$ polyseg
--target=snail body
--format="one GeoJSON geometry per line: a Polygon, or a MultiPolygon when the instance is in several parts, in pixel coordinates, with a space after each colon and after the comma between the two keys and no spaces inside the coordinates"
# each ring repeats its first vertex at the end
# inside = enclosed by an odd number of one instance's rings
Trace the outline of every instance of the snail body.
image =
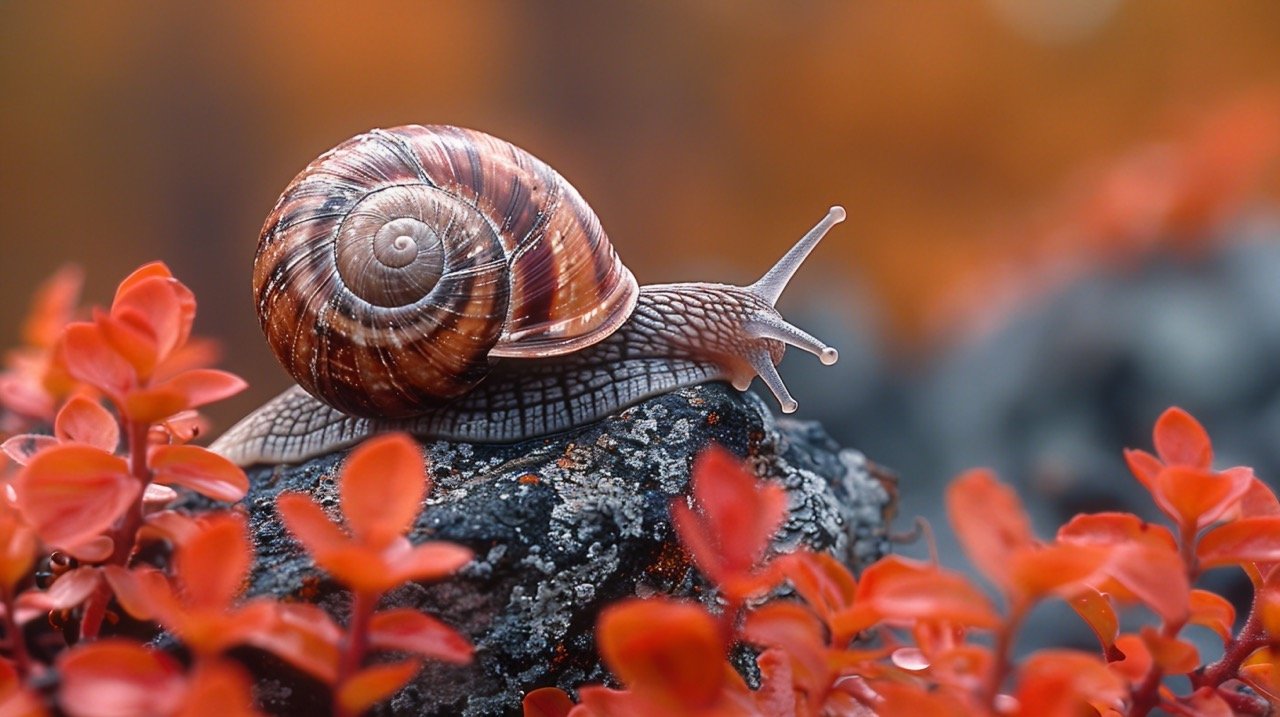
{"type": "Polygon", "coordinates": [[[550,167],[513,145],[476,131],[444,126],[408,126],[362,134],[320,156],[289,185],[264,225],[255,262],[254,289],[260,321],[275,354],[299,384],[256,410],[214,442],[212,448],[240,464],[294,462],[335,450],[382,431],[402,429],[418,436],[482,442],[512,442],[560,432],[597,420],[655,394],[708,381],[728,380],[743,391],[758,374],[789,413],[796,407],[775,368],[788,344],[835,363],[836,351],[784,320],[773,306],[792,275],[825,233],[845,216],[836,206],[761,279],[748,287],[696,282],[639,287],[608,241],[597,218],[574,188],[550,167]]]}

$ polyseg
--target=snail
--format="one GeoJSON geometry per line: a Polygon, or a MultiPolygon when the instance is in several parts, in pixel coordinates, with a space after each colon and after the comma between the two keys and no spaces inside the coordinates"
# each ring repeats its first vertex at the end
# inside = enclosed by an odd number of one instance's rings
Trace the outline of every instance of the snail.
{"type": "Polygon", "coordinates": [[[484,442],[513,442],[562,432],[606,417],[647,397],[689,385],[725,379],[743,391],[758,374],[787,413],[798,407],[775,369],[788,344],[814,354],[828,366],[837,360],[837,351],[783,319],[774,305],[793,274],[825,233],[846,215],[836,206],[775,265],[749,287],[697,282],[640,286],[615,252],[595,215],[576,190],[551,167],[511,143],[457,126],[408,126],[370,131],[346,141],[311,162],[288,186],[263,225],[252,279],[260,322],[274,353],[298,383],[241,420],[210,447],[240,465],[296,462],[346,447],[380,431],[403,430],[422,437],[484,442]]]}

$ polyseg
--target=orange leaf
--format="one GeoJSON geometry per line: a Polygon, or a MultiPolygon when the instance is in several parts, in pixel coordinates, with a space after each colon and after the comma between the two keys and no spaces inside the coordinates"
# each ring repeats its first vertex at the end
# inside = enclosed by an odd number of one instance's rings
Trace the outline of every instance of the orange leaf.
{"type": "Polygon", "coordinates": [[[1168,623],[1177,623],[1185,620],[1190,608],[1190,587],[1182,561],[1178,554],[1168,549],[1135,543],[1113,547],[1103,571],[1150,607],[1168,623]]]}
{"type": "Polygon", "coordinates": [[[68,373],[74,378],[101,390],[119,401],[128,390],[137,385],[138,377],[132,365],[109,344],[95,324],[82,322],[69,324],[64,335],[62,353],[68,373]]]}
{"type": "Polygon", "coordinates": [[[1156,665],[1166,674],[1187,674],[1197,669],[1201,663],[1195,646],[1187,641],[1162,635],[1150,626],[1146,626],[1142,629],[1141,636],[1151,653],[1156,665]]]}
{"type": "Polygon", "coordinates": [[[264,628],[248,632],[244,638],[246,643],[267,651],[328,685],[333,685],[337,679],[337,670],[340,653],[340,645],[345,638],[343,632],[326,612],[317,606],[299,603],[289,604],[276,604],[272,605],[276,619],[264,628]]]}
{"type": "Polygon", "coordinates": [[[778,648],[789,658],[793,679],[797,689],[808,694],[813,699],[820,699],[836,675],[828,668],[826,635],[822,622],[809,610],[796,602],[777,600],[766,604],[749,613],[741,629],[740,635],[746,641],[758,646],[778,648]]]}
{"type": "Polygon", "coordinates": [[[101,585],[103,577],[100,569],[96,567],[86,566],[74,569],[58,577],[46,592],[50,602],[50,607],[55,610],[66,610],[76,607],[86,599],[101,585]]]}
{"type": "Polygon", "coordinates": [[[1178,542],[1166,526],[1146,522],[1130,513],[1095,513],[1076,515],[1058,531],[1057,540],[1063,544],[1108,546],[1136,542],[1176,552],[1178,542]]]}
{"type": "Polygon", "coordinates": [[[18,475],[14,482],[18,497],[18,504],[24,515],[45,542],[55,547],[72,546],[91,540],[109,528],[140,496],[140,482],[130,475],[125,460],[89,446],[70,444],[55,447],[39,453],[18,475]]]}
{"type": "Polygon", "coordinates": [[[1170,407],[1158,418],[1154,430],[1154,445],[1161,460],[1168,466],[1181,466],[1204,470],[1208,470],[1211,466],[1213,454],[1209,436],[1203,427],[1188,413],[1179,407],[1170,407]]]}
{"type": "MultiPolygon", "coordinates": [[[[857,583],[849,569],[828,554],[803,549],[775,559],[772,564],[791,584],[799,596],[826,621],[837,612],[850,606],[854,599],[857,583]]],[[[842,640],[839,635],[832,641],[838,645],[850,639],[851,635],[842,640]]]]}
{"type": "Polygon", "coordinates": [[[154,261],[143,265],[136,269],[117,285],[115,300],[122,294],[144,280],[154,277],[172,279],[173,275],[164,262],[160,261],[154,261]]]}
{"type": "Polygon", "coordinates": [[[1206,686],[1198,689],[1185,699],[1185,703],[1190,710],[1189,714],[1199,717],[1235,717],[1236,713],[1222,697],[1215,688],[1206,686]]]}
{"type": "MultiPolygon", "coordinates": [[[[725,589],[732,580],[750,589],[758,588],[752,577],[756,566],[763,558],[770,540],[786,518],[787,496],[780,486],[759,481],[745,469],[737,458],[722,448],[713,445],[701,453],[695,462],[692,480],[692,500],[696,510],[690,508],[678,499],[673,504],[672,517],[681,540],[704,575],[725,589]]],[[[728,597],[741,599],[747,595],[735,594],[728,597]]]]}
{"type": "Polygon", "coordinates": [[[380,548],[408,532],[421,511],[428,484],[423,457],[419,444],[407,435],[396,433],[369,439],[352,452],[343,469],[340,484],[340,495],[343,513],[348,527],[355,537],[374,548],[380,548]]]}
{"type": "Polygon", "coordinates": [[[146,648],[135,642],[122,639],[107,639],[78,646],[62,654],[58,661],[58,672],[61,677],[59,704],[72,717],[126,717],[136,715],[164,715],[172,713],[181,702],[184,686],[181,666],[170,656],[146,648]]]}
{"type": "Polygon", "coordinates": [[[1164,467],[1158,458],[1145,451],[1134,449],[1126,449],[1123,454],[1127,464],[1135,478],[1149,491],[1151,490],[1156,476],[1164,467]]]}
{"type": "Polygon", "coordinates": [[[1022,715],[1041,717],[1074,717],[1081,714],[1091,714],[1106,708],[1123,709],[1128,690],[1122,680],[1094,655],[1068,650],[1043,650],[1033,654],[1024,661],[1019,671],[1016,695],[1022,715]]]}
{"type": "Polygon", "coordinates": [[[182,407],[164,416],[167,417],[181,410],[195,408],[230,397],[244,390],[248,385],[244,380],[233,374],[221,370],[196,368],[183,371],[156,385],[154,389],[181,396],[182,407]]]}
{"type": "Polygon", "coordinates": [[[1241,515],[1246,517],[1269,516],[1280,516],[1280,502],[1271,488],[1254,476],[1249,489],[1242,498],[1240,502],[1241,515]]]}
{"type": "Polygon", "coordinates": [[[631,688],[643,691],[666,703],[694,708],[715,703],[725,679],[724,665],[727,649],[715,620],[699,606],[666,599],[632,600],[614,603],[602,611],[597,624],[597,639],[602,657],[615,675],[631,688]]]}
{"type": "Polygon", "coordinates": [[[37,557],[38,543],[35,533],[23,520],[18,510],[7,501],[0,501],[0,587],[12,590],[30,571],[37,557]]]}
{"type": "Polygon", "coordinates": [[[1008,574],[1012,589],[1030,599],[1035,600],[1052,593],[1061,594],[1073,594],[1106,563],[1110,555],[1109,549],[1102,547],[1068,544],[1052,544],[1041,548],[1025,547],[1008,556],[1008,574]]]}
{"type": "Polygon", "coordinates": [[[1209,525],[1234,505],[1250,489],[1253,479],[1252,472],[1247,470],[1233,470],[1216,473],[1201,469],[1173,466],[1164,468],[1156,477],[1153,492],[1153,496],[1162,511],[1181,526],[1197,529],[1209,525]]]}
{"type": "Polygon", "coordinates": [[[176,604],[168,578],[159,570],[148,568],[130,570],[117,565],[109,565],[102,568],[103,573],[121,607],[132,616],[140,620],[156,620],[160,614],[167,618],[173,612],[176,604]]]}
{"type": "Polygon", "coordinates": [[[11,458],[14,462],[20,465],[27,465],[35,455],[44,450],[59,445],[58,440],[52,436],[36,434],[19,434],[0,443],[0,451],[11,458]]]}
{"type": "Polygon", "coordinates": [[[243,498],[248,488],[248,479],[243,470],[225,458],[199,446],[183,445],[157,446],[150,454],[150,463],[156,482],[168,485],[180,485],[215,500],[233,502],[243,498]]]}
{"type": "Polygon", "coordinates": [[[62,267],[39,286],[22,329],[22,340],[28,345],[43,348],[51,347],[74,314],[83,282],[83,271],[80,267],[68,264],[62,267]]]}
{"type": "Polygon", "coordinates": [[[1140,636],[1133,634],[1122,634],[1116,638],[1115,645],[1116,649],[1123,655],[1123,659],[1110,661],[1110,669],[1134,686],[1141,684],[1148,676],[1154,664],[1154,658],[1149,647],[1140,636]]]}
{"type": "Polygon", "coordinates": [[[387,589],[404,582],[435,580],[452,574],[473,559],[473,552],[465,547],[445,541],[432,541],[413,546],[408,552],[395,555],[389,562],[391,583],[387,589]]]}
{"type": "Polygon", "coordinates": [[[934,690],[924,683],[886,681],[877,683],[874,688],[881,700],[876,707],[876,714],[885,715],[917,715],[923,717],[955,717],[984,715],[973,706],[965,703],[958,695],[946,690],[934,690]]]}
{"type": "Polygon", "coordinates": [[[527,693],[522,701],[523,717],[567,717],[574,704],[566,693],[556,687],[546,687],[533,690],[527,693]]]}
{"type": "Polygon", "coordinates": [[[323,561],[329,556],[348,547],[350,540],[329,518],[322,508],[309,496],[299,493],[287,493],[279,495],[276,502],[277,512],[288,530],[294,537],[318,563],[323,561]]]}
{"type": "Polygon", "coordinates": [[[240,593],[249,571],[252,555],[243,517],[235,513],[225,512],[206,517],[195,534],[177,547],[174,570],[183,587],[185,602],[191,607],[226,611],[240,593]]]}
{"type": "Polygon", "coordinates": [[[223,661],[212,662],[200,661],[192,674],[183,702],[173,717],[254,717],[261,714],[253,706],[254,702],[252,689],[253,683],[243,669],[234,663],[223,661]]]}
{"type": "Polygon", "coordinates": [[[957,536],[970,560],[997,586],[1006,591],[1010,589],[1010,559],[1014,551],[1035,543],[1028,516],[1015,492],[999,482],[990,470],[976,469],[962,474],[949,485],[946,494],[947,512],[957,536]]]}
{"type": "Polygon", "coordinates": [[[836,619],[836,628],[853,629],[843,624],[852,616],[857,616],[861,609],[868,609],[881,619],[906,622],[935,621],[992,629],[1002,622],[986,596],[961,575],[940,569],[932,565],[891,556],[879,560],[864,571],[860,581],[854,607],[836,619]]]}
{"type": "Polygon", "coordinates": [[[1085,588],[1066,601],[1096,634],[1105,654],[1112,657],[1114,643],[1118,634],[1118,616],[1109,598],[1093,588],[1085,588]]]}
{"type": "Polygon", "coordinates": [[[156,423],[187,408],[186,397],[177,390],[161,387],[136,389],[129,391],[124,398],[122,410],[129,420],[144,423],[156,423]]]}
{"type": "Polygon", "coordinates": [[[1233,627],[1235,619],[1235,607],[1223,597],[1208,591],[1197,589],[1193,589],[1190,594],[1190,603],[1191,613],[1189,622],[1209,628],[1219,635],[1225,644],[1231,640],[1233,627]]]}
{"type": "Polygon", "coordinates": [[[181,284],[171,278],[155,276],[140,279],[118,289],[110,311],[111,323],[117,326],[129,326],[132,330],[126,339],[133,341],[145,335],[151,345],[143,363],[136,363],[140,377],[149,377],[157,365],[187,338],[194,315],[194,303],[189,313],[184,310],[183,300],[186,294],[180,295],[181,284]]]}
{"type": "Polygon", "coordinates": [[[1262,516],[1241,518],[1214,528],[1203,535],[1196,546],[1196,554],[1201,567],[1205,569],[1225,565],[1253,562],[1265,562],[1280,561],[1280,516],[1262,516]]]}
{"type": "Polygon", "coordinates": [[[83,396],[75,396],[68,401],[58,413],[54,425],[54,432],[59,441],[74,442],[90,445],[108,453],[114,453],[119,446],[119,426],[114,416],[98,403],[83,396]]]}
{"type": "Polygon", "coordinates": [[[135,314],[122,315],[115,312],[108,314],[95,309],[94,322],[100,334],[114,351],[128,362],[140,382],[148,382],[161,356],[156,335],[145,323],[145,319],[135,314]]]}
{"type": "Polygon", "coordinates": [[[443,623],[415,609],[403,608],[374,613],[368,629],[370,644],[378,649],[404,651],[418,654],[428,658],[459,664],[466,664],[471,661],[474,649],[467,638],[443,623]]]}
{"type": "Polygon", "coordinates": [[[364,669],[340,686],[335,697],[345,714],[361,714],[374,705],[389,697],[400,689],[417,673],[421,666],[421,661],[415,658],[395,663],[380,664],[364,669]]]}

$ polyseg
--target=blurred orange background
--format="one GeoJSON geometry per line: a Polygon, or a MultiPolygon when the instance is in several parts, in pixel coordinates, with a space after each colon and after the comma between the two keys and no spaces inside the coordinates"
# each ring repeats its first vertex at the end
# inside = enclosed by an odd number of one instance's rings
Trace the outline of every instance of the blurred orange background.
{"type": "Polygon", "coordinates": [[[1191,237],[1251,200],[1276,195],[1277,94],[1280,78],[1280,2],[1210,3],[1199,0],[997,0],[948,2],[860,2],[534,3],[2,3],[0,19],[0,255],[7,270],[0,288],[0,345],[14,345],[31,290],[59,265],[72,260],[88,267],[88,300],[103,304],[119,279],[142,262],[162,258],[202,301],[196,330],[224,342],[227,368],[246,377],[255,388],[225,409],[224,422],[286,385],[259,335],[247,286],[260,222],[288,180],[322,150],[367,128],[416,122],[460,124],[499,135],[535,153],[566,175],[593,205],[619,251],[643,283],[689,279],[750,281],[834,203],[845,204],[851,219],[830,237],[788,295],[793,302],[873,300],[873,312],[897,355],[909,356],[972,320],[971,305],[994,313],[1054,277],[1043,269],[1141,251],[1148,240],[1191,237]]]}

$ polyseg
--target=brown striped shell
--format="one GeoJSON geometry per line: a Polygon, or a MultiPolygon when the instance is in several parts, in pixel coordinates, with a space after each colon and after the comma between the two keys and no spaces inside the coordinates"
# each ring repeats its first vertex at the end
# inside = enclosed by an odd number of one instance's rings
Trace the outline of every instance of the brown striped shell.
{"type": "Polygon", "coordinates": [[[254,289],[259,318],[274,353],[305,390],[353,416],[413,416],[463,394],[487,374],[494,357],[550,356],[574,351],[604,339],[628,318],[639,293],[635,279],[618,258],[591,209],[573,187],[546,164],[514,145],[479,132],[454,127],[412,125],[362,133],[317,158],[288,185],[263,227],[255,262],[254,289]]]}

